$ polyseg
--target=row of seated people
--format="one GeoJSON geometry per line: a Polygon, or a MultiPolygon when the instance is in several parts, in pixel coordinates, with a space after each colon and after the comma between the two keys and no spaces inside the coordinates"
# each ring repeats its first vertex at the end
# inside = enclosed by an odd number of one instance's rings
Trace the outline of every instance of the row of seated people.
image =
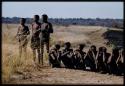
{"type": "Polygon", "coordinates": [[[84,44],[80,44],[78,45],[78,49],[75,50],[71,49],[71,44],[70,42],[66,42],[64,45],[64,49],[60,50],[60,45],[58,44],[55,45],[54,48],[51,49],[49,55],[49,62],[52,67],[56,67],[58,68],[63,67],[68,68],[75,69],[87,70],[88,67],[90,71],[98,72],[102,73],[106,73],[119,75],[123,75],[124,71],[124,66],[123,68],[124,62],[124,56],[123,52],[124,52],[122,48],[121,49],[117,48],[115,48],[113,49],[111,54],[107,52],[107,48],[103,46],[101,47],[99,47],[98,52],[95,45],[92,45],[86,54],[86,52],[84,52],[84,48],[85,46],[84,44]],[[63,63],[63,66],[62,65],[63,63]]]}

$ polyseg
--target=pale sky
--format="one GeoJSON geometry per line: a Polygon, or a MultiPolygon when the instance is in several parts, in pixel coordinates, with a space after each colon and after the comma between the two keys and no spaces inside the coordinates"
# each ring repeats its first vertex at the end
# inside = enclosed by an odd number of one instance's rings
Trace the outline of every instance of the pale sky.
{"type": "Polygon", "coordinates": [[[33,17],[33,15],[37,14],[41,16],[41,15],[45,13],[46,14],[51,18],[82,18],[116,18],[123,19],[123,2],[2,2],[2,16],[5,17],[15,17],[13,16],[20,17],[33,17]]]}

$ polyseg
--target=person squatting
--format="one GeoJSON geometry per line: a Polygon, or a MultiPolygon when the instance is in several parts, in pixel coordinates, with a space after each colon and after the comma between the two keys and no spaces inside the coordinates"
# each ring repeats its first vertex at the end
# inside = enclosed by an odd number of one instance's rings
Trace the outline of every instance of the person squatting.
{"type": "Polygon", "coordinates": [[[74,50],[71,48],[71,44],[70,42],[66,42],[64,45],[64,49],[60,49],[60,45],[59,44],[55,44],[53,48],[50,50],[49,55],[49,62],[53,69],[54,67],[59,68],[64,67],[66,68],[75,69],[88,70],[96,72],[103,73],[103,74],[106,73],[118,75],[123,75],[124,73],[124,50],[121,48],[115,48],[112,50],[112,54],[111,54],[107,52],[107,48],[103,46],[101,48],[100,46],[98,50],[97,50],[95,45],[91,45],[89,50],[87,51],[89,52],[85,52],[84,50],[85,44],[80,44],[78,45],[78,49],[74,50]],[[86,68],[89,67],[89,69],[86,68]]]}

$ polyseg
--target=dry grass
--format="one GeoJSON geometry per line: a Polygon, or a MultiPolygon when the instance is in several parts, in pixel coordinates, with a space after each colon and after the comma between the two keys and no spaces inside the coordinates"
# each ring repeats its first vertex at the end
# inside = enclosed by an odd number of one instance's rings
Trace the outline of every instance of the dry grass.
{"type": "Polygon", "coordinates": [[[16,33],[16,31],[17,25],[8,25],[9,27],[8,29],[6,25],[3,25],[2,28],[2,38],[3,36],[2,41],[2,79],[3,83],[7,82],[11,79],[11,75],[12,75],[17,72],[21,70],[21,71],[25,70],[25,68],[31,65],[32,65],[33,61],[32,63],[32,53],[30,48],[28,44],[27,53],[27,58],[23,53],[22,58],[19,58],[18,43],[14,37],[16,33]]]}
{"type": "MultiPolygon", "coordinates": [[[[32,52],[30,46],[30,41],[29,42],[27,50],[27,58],[24,54],[21,59],[20,57],[19,59],[18,47],[18,43],[15,39],[14,37],[16,33],[17,29],[17,25],[15,24],[9,24],[8,26],[5,24],[3,24],[2,27],[2,79],[3,83],[9,82],[11,80],[11,76],[14,74],[25,71],[34,71],[34,64],[32,58],[32,52]]],[[[90,26],[67,26],[69,27],[61,26],[54,26],[54,34],[52,34],[51,41],[51,46],[53,46],[53,44],[58,43],[62,45],[63,45],[63,43],[68,41],[72,43],[72,47],[76,47],[79,43],[85,43],[86,45],[85,51],[87,51],[90,45],[94,44],[98,47],[97,48],[101,46],[105,46],[104,41],[104,39],[101,35],[108,30],[104,27],[90,26]]],[[[43,59],[46,60],[48,59],[47,54],[46,52],[44,55],[44,57],[47,57],[43,59]]],[[[111,52],[111,47],[108,47],[106,46],[107,47],[109,52],[111,52]]],[[[28,38],[30,39],[30,37],[28,38]]]]}

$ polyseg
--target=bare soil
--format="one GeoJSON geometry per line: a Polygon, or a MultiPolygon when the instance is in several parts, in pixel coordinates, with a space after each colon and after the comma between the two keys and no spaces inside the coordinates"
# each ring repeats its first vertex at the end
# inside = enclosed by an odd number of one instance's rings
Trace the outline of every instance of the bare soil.
{"type": "Polygon", "coordinates": [[[102,74],[94,72],[81,70],[68,69],[64,68],[52,68],[48,66],[44,66],[40,68],[40,67],[38,68],[34,66],[34,70],[32,67],[28,67],[28,69],[26,69],[23,71],[22,72],[20,71],[16,73],[12,76],[10,81],[9,84],[123,84],[123,76],[118,76],[106,74],[102,74]]]}

